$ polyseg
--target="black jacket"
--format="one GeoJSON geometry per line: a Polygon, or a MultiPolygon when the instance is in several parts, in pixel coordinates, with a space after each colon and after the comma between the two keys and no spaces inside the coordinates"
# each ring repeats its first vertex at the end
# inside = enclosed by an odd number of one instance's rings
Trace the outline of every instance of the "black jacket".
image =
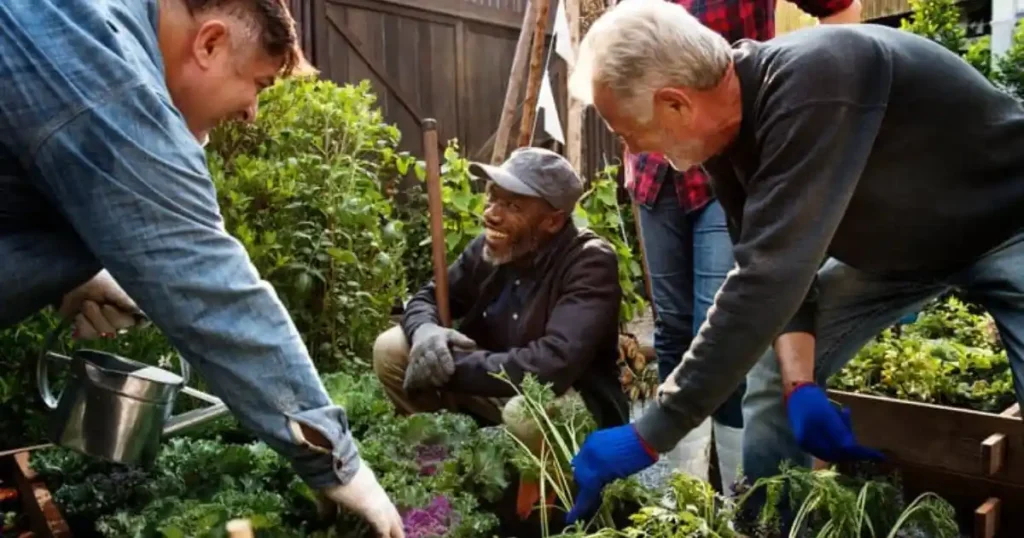
{"type": "MultiPolygon", "coordinates": [[[[590,230],[579,230],[570,223],[527,263],[496,266],[483,259],[484,236],[476,237],[448,270],[451,315],[460,331],[477,342],[480,350],[455,353],[456,370],[445,390],[488,397],[509,397],[517,394],[507,383],[490,375],[505,370],[514,382],[519,382],[525,373],[533,373],[541,382],[550,383],[557,396],[574,387],[601,427],[628,423],[628,403],[618,380],[618,328],[621,297],[616,253],[609,244],[590,230]]],[[[434,294],[435,287],[432,281],[415,294],[406,307],[401,326],[410,341],[417,328],[426,323],[440,324],[434,294]]]]}

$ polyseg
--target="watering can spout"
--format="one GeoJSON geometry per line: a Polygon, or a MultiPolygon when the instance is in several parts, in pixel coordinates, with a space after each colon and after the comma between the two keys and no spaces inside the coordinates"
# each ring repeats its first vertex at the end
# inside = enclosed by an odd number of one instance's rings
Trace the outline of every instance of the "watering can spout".
{"type": "Polygon", "coordinates": [[[219,402],[209,406],[193,410],[177,415],[171,417],[166,423],[162,433],[164,437],[170,437],[196,426],[229,414],[229,410],[223,402],[219,402]]]}

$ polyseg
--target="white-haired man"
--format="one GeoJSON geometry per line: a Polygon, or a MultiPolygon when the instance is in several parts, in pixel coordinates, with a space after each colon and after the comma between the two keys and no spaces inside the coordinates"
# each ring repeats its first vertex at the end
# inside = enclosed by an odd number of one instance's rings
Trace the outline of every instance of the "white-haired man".
{"type": "Polygon", "coordinates": [[[647,467],[715,409],[748,374],[744,410],[744,470],[750,479],[776,473],[782,460],[809,465],[809,453],[827,461],[880,458],[881,454],[855,443],[848,413],[832,406],[820,386],[876,334],[953,285],[965,290],[994,316],[1007,347],[1019,400],[1024,400],[1024,164],[1024,108],[954,54],[926,39],[890,28],[871,25],[835,25],[805,29],[762,43],[744,40],[731,45],[678,6],[658,0],[633,0],[618,5],[596,21],[584,39],[571,81],[572,92],[595,108],[633,151],[661,151],[678,170],[703,162],[728,218],[736,261],[681,365],[659,389],[657,405],[631,425],[600,430],[589,437],[573,462],[580,491],[569,521],[591,514],[606,483],[647,467]]]}

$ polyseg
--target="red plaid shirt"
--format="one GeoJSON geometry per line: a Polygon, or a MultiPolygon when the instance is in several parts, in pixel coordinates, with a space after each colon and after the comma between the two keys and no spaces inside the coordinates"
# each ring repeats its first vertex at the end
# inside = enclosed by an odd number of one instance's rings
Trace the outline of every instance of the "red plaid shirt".
{"type": "MultiPolygon", "coordinates": [[[[690,211],[703,207],[712,197],[708,177],[700,167],[695,167],[684,173],[674,170],[660,154],[632,154],[625,150],[625,186],[638,204],[653,204],[657,199],[661,185],[666,178],[671,178],[675,184],[675,189],[682,207],[690,211]]],[[[774,37],[776,0],[666,0],[682,5],[705,25],[725,37],[730,43],[745,38],[764,41],[774,37]]],[[[793,0],[799,8],[810,15],[820,18],[842,11],[851,5],[852,0],[793,0]]]]}

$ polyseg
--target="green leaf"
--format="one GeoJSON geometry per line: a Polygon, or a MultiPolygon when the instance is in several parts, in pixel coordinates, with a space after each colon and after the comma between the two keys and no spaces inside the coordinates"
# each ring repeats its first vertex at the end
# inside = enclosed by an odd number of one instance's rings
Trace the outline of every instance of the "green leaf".
{"type": "Polygon", "coordinates": [[[328,248],[328,253],[335,259],[342,263],[351,264],[355,264],[358,260],[355,254],[349,250],[335,247],[328,248]]]}

